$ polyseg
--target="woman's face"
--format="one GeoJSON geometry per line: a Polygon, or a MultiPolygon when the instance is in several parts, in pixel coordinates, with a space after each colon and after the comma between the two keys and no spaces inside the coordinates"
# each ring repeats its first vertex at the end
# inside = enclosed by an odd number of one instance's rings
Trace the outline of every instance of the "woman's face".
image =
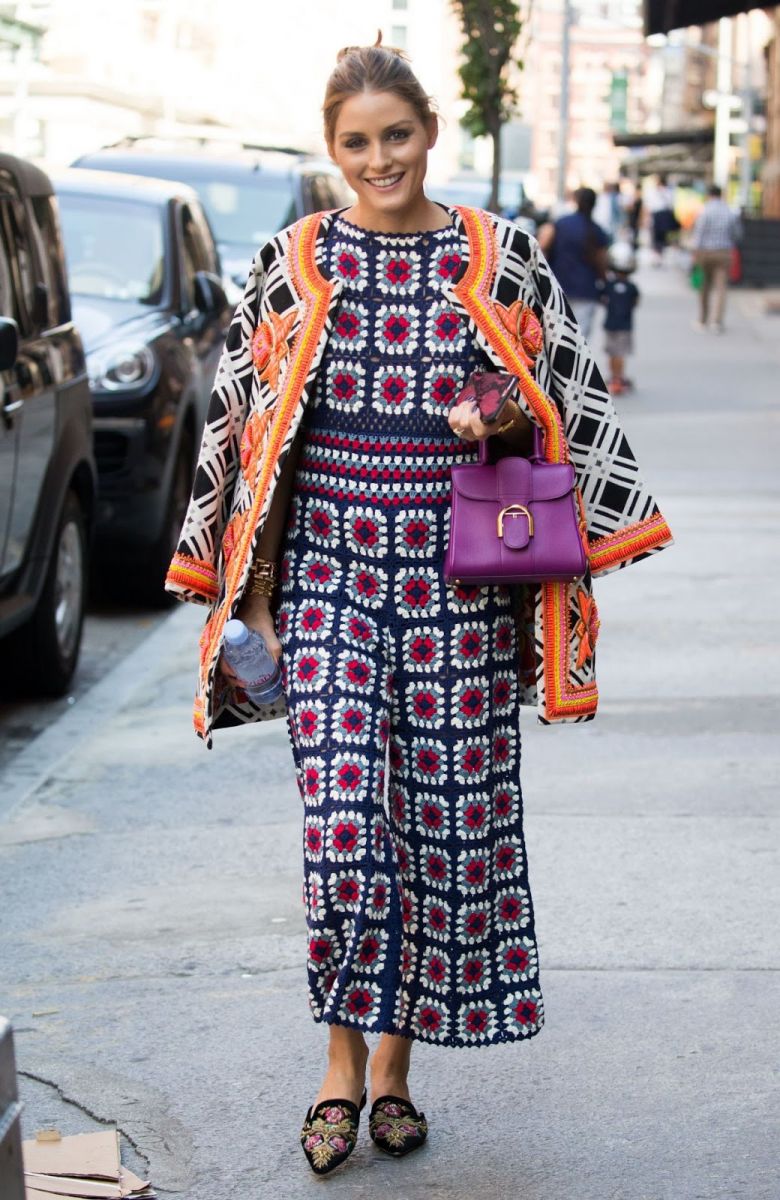
{"type": "Polygon", "coordinates": [[[358,208],[366,214],[374,212],[380,217],[399,216],[422,199],[428,152],[435,145],[437,130],[435,118],[426,126],[410,104],[393,93],[383,92],[365,92],[350,97],[344,102],[339,112],[330,149],[331,156],[358,197],[358,208]]]}

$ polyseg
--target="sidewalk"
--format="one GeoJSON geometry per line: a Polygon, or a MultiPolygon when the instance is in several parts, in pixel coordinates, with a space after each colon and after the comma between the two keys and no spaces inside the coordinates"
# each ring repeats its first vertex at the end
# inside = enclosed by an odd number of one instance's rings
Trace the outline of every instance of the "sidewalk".
{"type": "MultiPolygon", "coordinates": [[[[524,726],[524,794],[548,1027],[530,1043],[473,1052],[415,1047],[412,1092],[432,1123],[429,1147],[404,1162],[378,1156],[363,1128],[354,1160],[327,1184],[329,1196],[400,1200],[771,1200],[777,1195],[774,1083],[778,1054],[776,738],[780,718],[777,338],[731,294],[727,337],[693,334],[694,298],[674,268],[642,272],[635,393],[621,402],[630,439],[677,538],[674,549],[599,582],[601,712],[595,723],[575,728],[524,726]]],[[[300,898],[299,808],[283,722],[218,734],[210,755],[190,732],[189,716],[200,609],[182,608],[17,761],[0,781],[0,862],[4,915],[0,933],[0,1005],[15,1024],[27,1136],[49,1122],[71,1133],[117,1122],[129,1166],[148,1170],[160,1193],[195,1200],[297,1200],[318,1192],[295,1138],[318,1084],[325,1035],[308,1016],[304,971],[304,924],[300,898]]]]}

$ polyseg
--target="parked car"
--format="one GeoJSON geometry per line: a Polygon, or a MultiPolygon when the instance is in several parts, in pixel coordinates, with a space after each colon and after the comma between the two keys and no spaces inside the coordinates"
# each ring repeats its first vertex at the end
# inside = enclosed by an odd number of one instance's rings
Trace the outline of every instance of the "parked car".
{"type": "MultiPolygon", "coordinates": [[[[465,175],[425,188],[431,200],[450,205],[466,205],[484,208],[488,207],[492,183],[489,179],[473,175],[465,175]]],[[[502,214],[512,220],[527,232],[534,234],[537,228],[538,216],[534,207],[528,196],[522,175],[505,173],[501,176],[499,190],[499,207],[502,214]]]]}
{"type": "Polygon", "coordinates": [[[99,484],[95,550],[100,574],[112,587],[152,602],[166,603],[162,582],[175,547],[191,488],[194,459],[231,311],[221,281],[221,264],[209,224],[194,190],[178,183],[107,172],[72,170],[55,177],[60,206],[74,312],[84,338],[94,409],[94,442],[99,484]]]}
{"type": "Polygon", "coordinates": [[[91,402],[81,338],[72,318],[57,204],[49,177],[35,166],[7,154],[0,154],[0,639],[0,671],[40,694],[59,695],[67,689],[79,656],[88,577],[88,557],[95,507],[96,483],[92,447],[91,402]]]}
{"type": "Polygon", "coordinates": [[[141,138],[130,138],[78,158],[72,166],[160,177],[180,181],[195,188],[215,233],[232,304],[238,302],[252,260],[257,250],[271,235],[305,214],[350,204],[353,195],[331,163],[299,152],[272,150],[219,142],[141,138]]]}

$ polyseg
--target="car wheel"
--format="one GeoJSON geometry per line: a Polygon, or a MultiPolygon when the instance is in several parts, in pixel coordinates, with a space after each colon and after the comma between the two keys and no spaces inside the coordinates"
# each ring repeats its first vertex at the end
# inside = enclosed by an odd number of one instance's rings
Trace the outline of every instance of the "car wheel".
{"type": "Polygon", "coordinates": [[[76,494],[68,492],[63,506],[42,592],[32,617],[12,638],[14,656],[26,688],[39,695],[59,697],[68,689],[79,655],[87,593],[88,563],[86,527],[83,510],[76,494]]]}
{"type": "Polygon", "coordinates": [[[161,533],[138,576],[140,593],[146,602],[158,607],[170,606],[175,600],[164,589],[165,578],[178,543],[182,526],[190,500],[193,478],[193,441],[186,433],[182,438],[174,470],[161,533]]]}

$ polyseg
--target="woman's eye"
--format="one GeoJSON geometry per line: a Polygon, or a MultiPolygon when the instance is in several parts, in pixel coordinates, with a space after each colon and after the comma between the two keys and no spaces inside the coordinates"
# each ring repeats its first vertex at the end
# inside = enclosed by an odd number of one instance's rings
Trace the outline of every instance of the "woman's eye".
{"type": "Polygon", "coordinates": [[[358,149],[363,147],[364,143],[362,139],[351,139],[346,143],[347,149],[358,149]]]}
{"type": "Polygon", "coordinates": [[[405,130],[395,130],[390,135],[391,140],[403,140],[407,139],[409,135],[409,131],[405,130]]]}

